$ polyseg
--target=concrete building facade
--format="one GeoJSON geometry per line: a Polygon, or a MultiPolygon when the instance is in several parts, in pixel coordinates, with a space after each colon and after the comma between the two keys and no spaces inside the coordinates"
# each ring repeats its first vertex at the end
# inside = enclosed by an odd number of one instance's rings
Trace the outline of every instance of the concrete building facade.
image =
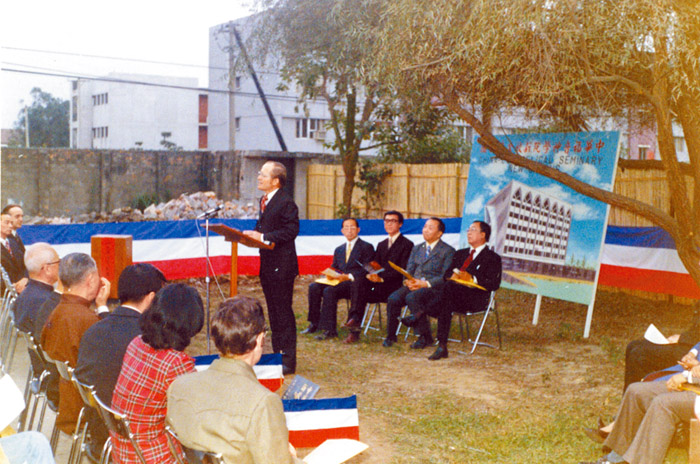
{"type": "Polygon", "coordinates": [[[208,130],[207,126],[208,94],[197,89],[197,78],[192,78],[112,73],[99,80],[76,79],[71,82],[70,120],[70,148],[163,150],[161,141],[165,140],[184,150],[208,149],[208,130]]]}

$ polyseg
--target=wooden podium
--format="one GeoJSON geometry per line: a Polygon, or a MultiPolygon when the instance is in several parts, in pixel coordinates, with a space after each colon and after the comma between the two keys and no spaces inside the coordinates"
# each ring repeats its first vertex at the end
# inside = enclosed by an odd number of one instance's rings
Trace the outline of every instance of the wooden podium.
{"type": "Polygon", "coordinates": [[[91,255],[96,262],[100,276],[108,279],[111,284],[109,299],[118,299],[118,280],[120,275],[124,268],[132,264],[132,235],[102,235],[100,234],[91,236],[91,255]]]}
{"type": "Polygon", "coordinates": [[[229,296],[232,297],[237,294],[237,286],[238,268],[237,264],[238,252],[238,243],[253,248],[265,249],[270,250],[274,248],[274,244],[269,245],[245,235],[240,231],[222,224],[212,224],[207,228],[211,231],[224,236],[226,241],[231,242],[231,268],[230,291],[229,296]]]}

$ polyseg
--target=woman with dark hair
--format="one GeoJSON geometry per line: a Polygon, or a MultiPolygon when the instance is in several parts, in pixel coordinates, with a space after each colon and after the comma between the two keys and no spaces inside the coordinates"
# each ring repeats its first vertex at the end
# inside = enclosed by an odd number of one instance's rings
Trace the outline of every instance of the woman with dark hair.
{"type": "MultiPolygon", "coordinates": [[[[147,464],[177,464],[169,449],[165,429],[165,418],[167,410],[166,390],[177,376],[196,370],[194,360],[182,351],[189,345],[191,338],[201,330],[204,320],[203,304],[201,298],[195,289],[182,284],[169,284],[157,293],[152,305],[140,318],[142,334],[131,341],[124,357],[121,371],[112,398],[112,408],[126,416],[147,464]]],[[[130,442],[111,433],[114,463],[123,464],[139,464],[139,460],[130,442]]]]}

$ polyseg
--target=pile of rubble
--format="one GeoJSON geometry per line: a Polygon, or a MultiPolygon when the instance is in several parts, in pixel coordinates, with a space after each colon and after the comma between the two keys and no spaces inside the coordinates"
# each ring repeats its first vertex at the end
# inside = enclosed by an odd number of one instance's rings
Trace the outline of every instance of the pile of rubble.
{"type": "Polygon", "coordinates": [[[171,200],[166,203],[151,204],[142,211],[137,208],[126,207],[118,208],[108,213],[93,213],[81,214],[74,217],[57,217],[51,218],[39,216],[25,217],[25,224],[61,224],[84,223],[127,222],[195,219],[207,211],[219,208],[211,217],[220,218],[257,219],[259,206],[256,202],[246,202],[234,200],[224,201],[216,198],[216,193],[211,192],[197,192],[190,194],[182,194],[179,198],[171,200]]]}

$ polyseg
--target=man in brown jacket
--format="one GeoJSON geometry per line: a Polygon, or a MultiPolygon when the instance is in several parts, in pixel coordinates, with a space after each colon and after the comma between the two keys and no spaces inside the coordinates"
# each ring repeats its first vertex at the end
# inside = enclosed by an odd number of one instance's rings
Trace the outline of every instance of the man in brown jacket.
{"type": "MultiPolygon", "coordinates": [[[[59,266],[59,278],[65,289],[58,304],[49,317],[41,335],[41,345],[48,356],[57,361],[66,361],[74,368],[77,362],[79,345],[83,333],[99,319],[98,313],[107,311],[106,303],[110,290],[110,284],[108,280],[99,276],[95,261],[89,255],[82,253],[72,253],[61,259],[59,266]],[[90,309],[93,301],[98,305],[97,310],[90,309]]],[[[79,393],[71,383],[61,378],[59,385],[59,410],[56,423],[60,430],[69,434],[74,431],[82,403],[79,393]]]]}

